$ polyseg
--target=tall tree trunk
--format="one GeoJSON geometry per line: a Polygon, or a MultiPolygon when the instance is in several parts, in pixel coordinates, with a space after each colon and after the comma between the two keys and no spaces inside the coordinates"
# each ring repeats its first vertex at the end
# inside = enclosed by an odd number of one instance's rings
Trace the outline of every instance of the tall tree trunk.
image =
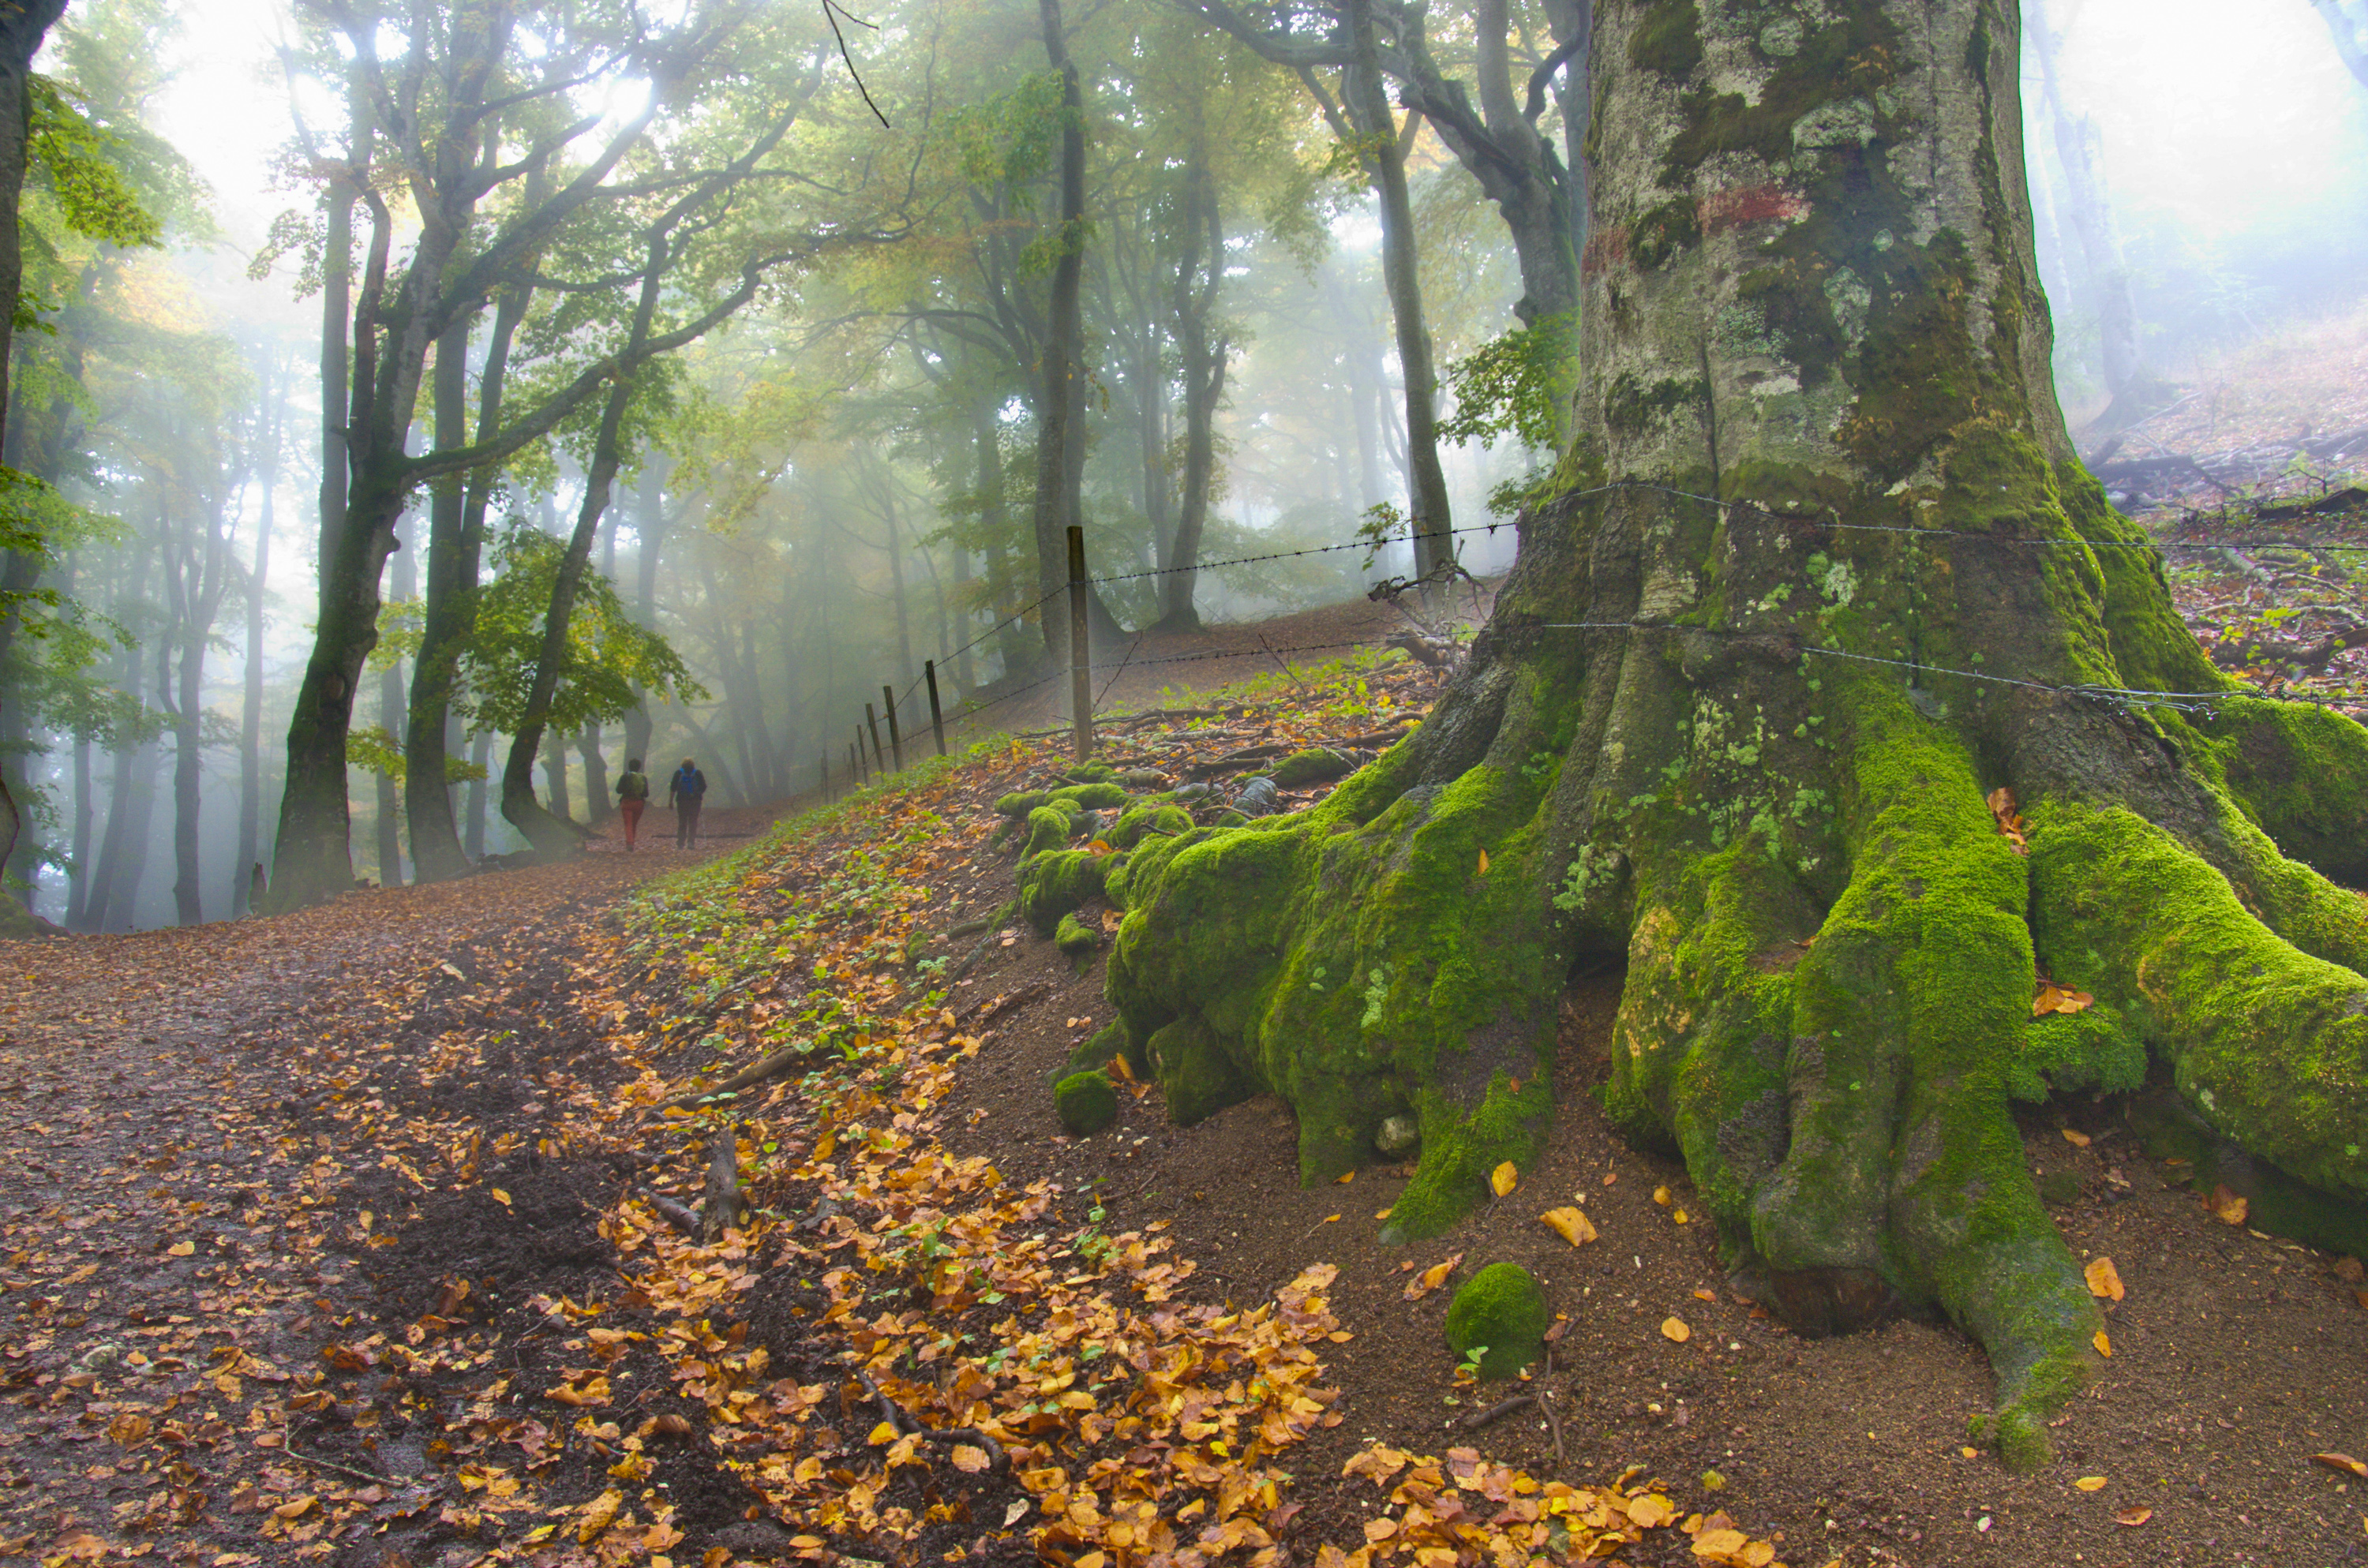
{"type": "MultiPolygon", "coordinates": [[[[655,628],[656,621],[656,582],[662,545],[667,529],[664,492],[665,467],[655,453],[643,461],[633,518],[636,540],[636,619],[641,625],[655,628]]],[[[645,692],[639,692],[640,702],[623,717],[626,759],[639,757],[648,764],[654,727],[645,692]]]]}
{"type": "Polygon", "coordinates": [[[103,907],[93,915],[94,928],[113,934],[133,930],[139,917],[138,900],[151,850],[157,778],[161,768],[161,746],[144,742],[118,752],[116,776],[111,784],[108,837],[101,859],[103,907]]]}
{"type": "MultiPolygon", "coordinates": [[[[465,874],[472,859],[454,822],[450,793],[445,786],[449,754],[446,722],[457,692],[461,658],[474,627],[487,516],[497,474],[489,470],[439,478],[431,492],[421,645],[414,662],[410,706],[413,722],[404,734],[405,808],[416,876],[424,883],[465,874]]],[[[508,355],[529,301],[530,289],[520,283],[499,294],[479,380],[476,440],[489,441],[500,428],[508,355]]],[[[467,445],[467,356],[472,323],[465,319],[454,323],[438,341],[434,371],[435,443],[440,450],[467,445]]],[[[541,180],[529,178],[528,201],[540,199],[541,180]]]]}
{"type": "Polygon", "coordinates": [[[2147,405],[2149,388],[2139,385],[2144,374],[2131,278],[2100,165],[2099,135],[2092,119],[2073,116],[2061,92],[2055,60],[2064,35],[2062,26],[2050,28],[2051,6],[2031,0],[2027,18],[2073,229],[2078,240],[2090,297],[2099,318],[2101,366],[2110,405],[2097,427],[2100,434],[2122,427],[2155,411],[2147,405]]]}
{"type": "Polygon", "coordinates": [[[1373,36],[1372,0],[1347,0],[1353,62],[1343,74],[1342,102],[1349,134],[1355,139],[1377,196],[1384,287],[1391,304],[1404,391],[1406,454],[1416,576],[1427,580],[1441,563],[1454,560],[1452,511],[1438,452],[1435,369],[1419,284],[1418,246],[1406,173],[1406,153],[1420,120],[1411,114],[1402,128],[1389,101],[1373,36]]]}
{"type": "MultiPolygon", "coordinates": [[[[1079,523],[1080,491],[1071,486],[1072,472],[1081,474],[1083,451],[1082,285],[1086,247],[1084,107],[1079,74],[1066,50],[1060,0],[1039,0],[1040,19],[1046,53],[1062,84],[1058,214],[1039,385],[1037,464],[1032,517],[1040,593],[1049,595],[1067,580],[1066,528],[1079,523]]],[[[1040,621],[1044,655],[1057,666],[1069,661],[1068,619],[1061,605],[1047,599],[1040,621]]]]}
{"type": "Polygon", "coordinates": [[[285,423],[284,389],[275,396],[272,358],[264,356],[258,396],[259,513],[253,561],[245,578],[246,640],[245,653],[240,748],[241,772],[238,850],[232,868],[229,906],[234,915],[251,914],[254,871],[259,860],[262,783],[261,726],[265,695],[264,632],[271,538],[274,527],[279,437],[285,423]]]}
{"type": "Polygon", "coordinates": [[[2012,1465],[2045,1458],[2048,1418],[2102,1367],[2103,1320],[2032,1184],[2009,1097],[2135,1083],[2157,1057],[2202,1119],[2294,1179],[2352,1205],[2368,1199],[2368,906],[2339,885],[2368,877],[2368,731],[2328,709],[2258,699],[2218,673],[2179,622],[2156,551],[2078,465],[2055,403],[2023,174],[2016,7],[2005,0],[1939,0],[1916,7],[1781,0],[1741,13],[1622,0],[1602,6],[1590,72],[1601,136],[1584,317],[1582,423],[1560,497],[1522,516],[1520,557],[1466,666],[1411,739],[1289,825],[1219,835],[1136,873],[1108,980],[1123,1041],[1199,1113],[1267,1087],[1295,1104],[1303,1179],[1327,1181],[1367,1158],[1384,1117],[1418,1116],[1422,1159],[1383,1239],[1434,1233],[1480,1199],[1498,1162],[1530,1165],[1552,1116],[1557,996],[1582,966],[1626,965],[1602,1104],[1630,1137],[1683,1156],[1732,1277],[1803,1330],[1841,1331],[1907,1305],[1941,1311],[1988,1350],[1999,1403],[1982,1429],[2012,1465]],[[2032,1013],[2039,974],[2095,998],[2079,1016],[2032,1013]],[[1674,241],[1662,218],[1673,199],[1714,219],[1674,241]]]}
{"type": "Polygon", "coordinates": [[[566,737],[555,729],[546,731],[542,761],[547,783],[547,796],[550,812],[562,820],[573,820],[572,795],[568,769],[566,737]]]}
{"type": "MultiPolygon", "coordinates": [[[[962,637],[951,657],[951,672],[955,685],[955,691],[943,694],[950,700],[957,693],[966,693],[975,688],[972,649],[974,634],[972,630],[974,619],[969,609],[973,577],[969,550],[957,543],[952,550],[956,600],[963,608],[954,623],[962,637]]],[[[947,659],[941,657],[939,663],[941,673],[948,668],[947,659]]]]}
{"type": "MultiPolygon", "coordinates": [[[[388,888],[404,884],[400,830],[404,811],[404,791],[391,774],[381,772],[375,778],[376,802],[375,846],[380,884],[388,888]]],[[[404,705],[405,683],[399,659],[380,673],[378,690],[379,722],[397,747],[405,746],[410,722],[404,705]]],[[[417,592],[416,551],[399,547],[391,559],[391,595],[397,604],[414,599],[417,592]]],[[[439,742],[444,729],[440,714],[416,727],[432,730],[439,742]]],[[[440,768],[427,792],[440,796],[440,768]]]]}
{"type": "Polygon", "coordinates": [[[75,735],[73,756],[74,804],[66,916],[64,924],[69,930],[79,931],[88,928],[86,925],[91,886],[95,785],[92,764],[93,743],[85,733],[75,735]]]}
{"type": "Polygon", "coordinates": [[[315,647],[304,671],[292,711],[268,906],[272,913],[292,910],[343,892],[352,884],[345,741],[363,663],[375,639],[379,581],[404,498],[381,489],[366,497],[356,494],[352,470],[354,399],[349,352],[352,324],[353,210],[368,182],[374,123],[366,94],[357,80],[350,89],[349,135],[346,164],[330,181],[324,201],[320,396],[322,437],[315,647]]]}
{"type": "Polygon", "coordinates": [[[467,787],[464,811],[463,850],[471,862],[482,860],[486,853],[486,835],[488,813],[489,778],[494,740],[493,733],[481,731],[474,735],[471,748],[471,762],[474,774],[467,787]]]}
{"type": "Polygon", "coordinates": [[[1223,395],[1227,351],[1225,337],[1211,320],[1225,268],[1221,206],[1209,169],[1206,144],[1195,142],[1187,167],[1180,254],[1170,306],[1179,356],[1186,427],[1183,482],[1172,547],[1162,563],[1168,574],[1160,579],[1162,630],[1193,630],[1201,625],[1193,597],[1214,469],[1213,420],[1223,395]]]}

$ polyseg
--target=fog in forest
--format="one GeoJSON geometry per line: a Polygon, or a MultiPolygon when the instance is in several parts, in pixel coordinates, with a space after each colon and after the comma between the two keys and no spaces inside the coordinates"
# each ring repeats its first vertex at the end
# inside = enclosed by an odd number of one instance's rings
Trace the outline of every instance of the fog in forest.
{"type": "MultiPolygon", "coordinates": [[[[1522,369],[1558,328],[1516,312],[1526,285],[1504,221],[1437,128],[1397,115],[1417,276],[1388,287],[1373,145],[1321,70],[1304,82],[1163,0],[1077,8],[1068,38],[1083,112],[1064,116],[1034,6],[913,2],[865,12],[842,57],[817,11],[779,6],[752,29],[728,99],[660,105],[632,153],[685,192],[653,334],[698,317],[771,244],[746,301],[633,373],[598,380],[600,357],[630,354],[648,204],[570,231],[431,351],[395,462],[484,438],[488,359],[507,288],[518,295],[506,394],[518,411],[592,378],[549,432],[416,485],[404,505],[346,744],[353,875],[391,884],[420,872],[405,783],[438,754],[460,852],[472,861],[529,846],[501,803],[518,727],[541,729],[528,786],[542,812],[591,824],[611,810],[625,759],[641,756],[661,799],[673,764],[696,756],[717,809],[844,785],[865,706],[896,691],[908,736],[926,724],[925,662],[951,716],[1040,682],[1059,666],[1062,568],[1043,558],[1042,431],[1063,251],[1058,144],[1074,125],[1086,150],[1068,477],[1106,618],[1125,639],[1330,605],[1437,565],[1403,520],[1446,512],[1461,568],[1486,579],[1512,562],[1511,510],[1553,464],[1554,434],[1522,369]],[[427,545],[439,503],[478,528],[436,748],[416,744],[419,650],[432,642],[427,545]],[[1417,295],[1438,372],[1443,503],[1423,501],[1393,301],[1417,295]],[[543,633],[579,535],[583,570],[555,668],[543,633]],[[780,125],[766,178],[709,178],[780,125]]],[[[11,553],[6,587],[46,595],[0,657],[0,766],[27,818],[8,874],[38,915],[85,931],[243,915],[274,862],[296,710],[321,611],[324,221],[335,161],[353,132],[349,50],[315,16],[252,5],[77,0],[41,61],[157,243],[120,243],[28,183],[27,269],[46,328],[17,336],[6,462],[53,487],[50,553],[11,553]]],[[[2368,222],[2368,93],[2307,0],[2033,0],[2025,6],[2025,143],[2063,403],[2086,448],[2274,333],[2360,333],[2368,222]]],[[[488,199],[454,253],[457,270],[645,108],[647,91],[605,78],[504,135],[550,135],[563,108],[595,129],[488,199]]],[[[350,290],[402,270],[423,230],[394,131],[382,125],[368,200],[350,199],[350,290]]],[[[1459,81],[1499,58],[1517,92],[1556,49],[1555,6],[1514,5],[1505,48],[1474,49],[1473,4],[1431,8],[1439,58],[1459,81]]],[[[541,32],[529,11],[511,66],[527,76],[598,40],[541,32]]],[[[1547,94],[1536,134],[1566,154],[1564,97],[1547,94]]]]}

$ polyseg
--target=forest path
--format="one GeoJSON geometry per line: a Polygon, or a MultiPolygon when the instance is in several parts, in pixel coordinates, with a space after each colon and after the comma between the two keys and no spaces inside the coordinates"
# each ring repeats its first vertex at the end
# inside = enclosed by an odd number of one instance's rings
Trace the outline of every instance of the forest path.
{"type": "Polygon", "coordinates": [[[9,944],[0,954],[10,980],[0,1009],[0,1301],[10,1320],[0,1333],[0,1553],[90,1558],[124,1528],[190,1527],[215,1550],[253,1543],[256,1518],[222,1538],[202,1525],[207,1509],[237,1511],[279,1438],[268,1394],[308,1369],[345,1276],[319,1208],[341,1167],[370,1161],[366,1144],[291,1131],[290,1120],[321,1105],[323,1085],[296,1075],[284,1048],[291,1036],[388,1033],[403,1022],[402,995],[472,948],[562,942],[572,922],[611,907],[637,882],[737,846],[749,824],[717,814],[733,839],[688,854],[665,846],[420,887],[362,891],[300,914],[120,935],[9,944]]]}

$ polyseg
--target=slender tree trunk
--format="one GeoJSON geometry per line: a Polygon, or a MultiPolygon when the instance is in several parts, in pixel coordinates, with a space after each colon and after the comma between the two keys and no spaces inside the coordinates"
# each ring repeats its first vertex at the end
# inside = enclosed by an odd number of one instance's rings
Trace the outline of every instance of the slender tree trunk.
{"type": "Polygon", "coordinates": [[[241,774],[238,850],[232,869],[229,906],[234,915],[251,914],[254,869],[259,865],[262,782],[262,716],[265,699],[264,634],[271,538],[274,527],[279,438],[285,421],[284,392],[274,396],[272,358],[267,353],[263,361],[258,401],[260,483],[259,514],[253,560],[245,580],[246,634],[241,723],[241,774]]]}
{"type": "MultiPolygon", "coordinates": [[[[969,550],[956,543],[952,551],[957,601],[963,608],[954,624],[962,638],[953,653],[951,666],[957,692],[966,693],[975,688],[972,651],[973,617],[970,614],[972,574],[969,550]]],[[[942,657],[939,662],[941,672],[949,666],[942,657]]]]}
{"type": "MultiPolygon", "coordinates": [[[[633,521],[636,536],[636,619],[646,628],[656,626],[656,585],[661,550],[667,528],[664,492],[665,469],[654,453],[642,465],[633,521]]],[[[648,764],[654,727],[644,691],[636,706],[624,716],[626,759],[639,757],[648,764]]]]}
{"type": "Polygon", "coordinates": [[[1411,523],[1417,575],[1427,578],[1440,563],[1454,560],[1452,521],[1445,480],[1438,455],[1435,368],[1419,286],[1418,247],[1405,166],[1406,141],[1418,122],[1410,117],[1402,134],[1372,50],[1371,0],[1348,0],[1359,53],[1369,62],[1350,68],[1343,88],[1350,120],[1372,150],[1370,157],[1379,202],[1384,282],[1392,306],[1404,392],[1411,523]]]}
{"type": "Polygon", "coordinates": [[[542,761],[547,783],[547,795],[552,814],[564,820],[572,820],[573,813],[565,735],[555,730],[546,732],[542,761]]]}
{"type": "Polygon", "coordinates": [[[2073,117],[2061,93],[2055,62],[2064,30],[2049,27],[2051,6],[2031,0],[2027,19],[2072,223],[2080,245],[2089,292],[2099,317],[2102,371],[2108,395],[2112,402],[2099,433],[2128,425],[2145,415],[2146,390],[2137,385],[2143,372],[2134,295],[2110,195],[2099,162],[2099,134],[2092,119],[2073,117]]]}
{"type": "Polygon", "coordinates": [[[471,862],[481,861],[486,854],[486,834],[488,812],[489,780],[494,738],[492,733],[481,731],[474,735],[471,749],[471,762],[475,775],[467,785],[462,848],[471,862]]]}
{"type": "MultiPolygon", "coordinates": [[[[381,886],[394,887],[404,883],[400,830],[404,811],[404,791],[392,775],[381,772],[375,777],[377,816],[375,827],[376,858],[381,886]]],[[[412,726],[404,709],[405,684],[400,660],[380,673],[378,690],[379,722],[395,746],[404,747],[412,726]]],[[[416,552],[408,548],[398,548],[392,558],[391,585],[393,600],[399,603],[413,599],[417,594],[416,552]]],[[[441,714],[415,727],[432,731],[439,743],[444,729],[441,714]]],[[[431,795],[442,793],[435,783],[428,786],[431,795]]],[[[440,767],[434,777],[440,783],[440,767]]]]}
{"type": "Polygon", "coordinates": [[[93,744],[87,735],[75,736],[73,757],[74,797],[65,926],[74,931],[85,930],[91,886],[95,785],[92,764],[93,744]]]}
{"type": "Polygon", "coordinates": [[[1193,598],[1214,470],[1213,422],[1224,391],[1228,345],[1211,321],[1225,267],[1221,206],[1209,169],[1206,146],[1195,143],[1187,170],[1182,246],[1171,305],[1179,356],[1186,425],[1183,483],[1173,544],[1164,563],[1169,574],[1161,578],[1161,627],[1169,630],[1195,629],[1201,624],[1193,598]]]}
{"type": "MultiPolygon", "coordinates": [[[[1082,286],[1086,246],[1084,103],[1078,73],[1066,50],[1060,0],[1039,0],[1040,19],[1046,53],[1062,84],[1062,117],[1058,160],[1058,217],[1042,358],[1033,532],[1040,592],[1048,595],[1067,580],[1066,528],[1078,523],[1079,493],[1070,487],[1072,471],[1082,472],[1082,286]]],[[[1068,619],[1048,601],[1039,621],[1045,657],[1058,666],[1068,662],[1068,619]]]]}

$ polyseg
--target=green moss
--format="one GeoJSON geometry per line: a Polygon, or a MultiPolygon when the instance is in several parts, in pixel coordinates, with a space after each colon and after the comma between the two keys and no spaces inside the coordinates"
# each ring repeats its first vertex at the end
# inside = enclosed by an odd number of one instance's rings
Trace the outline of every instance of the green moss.
{"type": "Polygon", "coordinates": [[[1460,1357],[1468,1358],[1476,1347],[1486,1347],[1479,1363],[1479,1376],[1489,1381],[1511,1377],[1543,1356],[1543,1335],[1551,1320],[1548,1307],[1538,1283],[1525,1268],[1501,1261],[1481,1268],[1456,1291],[1446,1314],[1445,1330],[1450,1347],[1460,1357]]]}
{"type": "Polygon", "coordinates": [[[2075,1203],[2083,1192],[2084,1183],[2077,1172],[2059,1170],[2044,1174],[2036,1184],[2043,1201],[2052,1207],[2064,1207],[2075,1203]]]}
{"type": "Polygon", "coordinates": [[[2033,928],[2056,976],[2119,1009],[2172,1068],[2179,1089],[2211,1126],[2303,1182],[2356,1202],[2368,1194],[2368,998],[2358,972],[2305,954],[2273,934],[2244,906],[2227,880],[2167,832],[2125,810],[2100,811],[2054,800],[2030,804],[2033,928]]]}
{"type": "Polygon", "coordinates": [[[2100,1005],[2075,1014],[2050,1014],[2030,1025],[2025,1047],[2009,1068],[2008,1089],[2016,1099],[2042,1104],[2054,1094],[2090,1090],[2113,1094],[2134,1089],[2145,1080],[2147,1060],[2144,1043],[2116,1007],[2100,1005]]]}
{"type": "Polygon", "coordinates": [[[1087,1137],[1108,1127],[1117,1118],[1118,1105],[1114,1085],[1101,1072],[1081,1072],[1062,1079],[1053,1088],[1056,1113],[1064,1128],[1073,1134],[1087,1137]]]}
{"type": "Polygon", "coordinates": [[[1354,770],[1356,765],[1353,759],[1338,752],[1324,748],[1312,748],[1292,754],[1275,765],[1270,775],[1280,789],[1293,789],[1342,777],[1354,770]]]}
{"type": "Polygon", "coordinates": [[[1675,410],[1701,406],[1707,395],[1706,384],[1700,379],[1664,379],[1647,386],[1632,372],[1622,371],[1607,390],[1604,407],[1604,421],[1611,429],[1626,435],[1645,432],[1657,418],[1675,410]]]}
{"type": "Polygon", "coordinates": [[[1018,913],[1042,935],[1053,937],[1060,921],[1089,899],[1102,893],[1112,857],[1099,856],[1088,850],[1053,849],[1023,863],[1018,913]]]}
{"type": "Polygon", "coordinates": [[[1077,813],[1075,808],[1060,802],[1032,809],[1026,817],[1028,835],[1021,850],[1020,858],[1022,866],[1048,853],[1059,850],[1076,835],[1077,813]]]}
{"type": "Polygon", "coordinates": [[[996,812],[1008,818],[1024,819],[1036,810],[1047,804],[1052,797],[1047,790],[1036,790],[1006,794],[998,799],[994,808],[996,812]]]}
{"type": "Polygon", "coordinates": [[[1075,764],[1061,775],[1064,779],[1076,784],[1106,783],[1117,777],[1111,764],[1096,760],[1088,760],[1075,764]]]}
{"type": "Polygon", "coordinates": [[[1057,949],[1073,960],[1082,961],[1089,959],[1102,945],[1102,937],[1098,929],[1081,921],[1074,912],[1061,916],[1053,935],[1057,949]]]}
{"type": "Polygon", "coordinates": [[[2197,730],[2215,743],[2211,748],[2228,790],[2247,812],[2275,842],[2278,849],[2347,886],[2368,886],[2368,728],[2347,716],[2313,704],[2238,698],[2218,703],[2215,711],[2192,721],[2197,730]]]}
{"type": "Polygon", "coordinates": [[[1703,58],[1695,0],[1659,0],[1645,14],[1630,38],[1628,51],[1631,63],[1681,81],[1690,77],[1703,58]]]}
{"type": "Polygon", "coordinates": [[[1257,1093],[1257,1085],[1198,1014],[1187,1014],[1153,1033],[1145,1046],[1150,1067],[1163,1089],[1168,1118],[1177,1125],[1191,1125],[1257,1093]]]}
{"type": "Polygon", "coordinates": [[[1189,812],[1172,804],[1145,802],[1129,807],[1101,835],[1107,843],[1119,849],[1131,849],[1148,833],[1174,835],[1190,832],[1194,824],[1189,812]]]}
{"type": "Polygon", "coordinates": [[[1123,786],[1105,780],[1075,784],[1050,790],[1048,799],[1053,802],[1067,802],[1077,808],[1095,811],[1121,809],[1129,803],[1130,797],[1123,786]]]}
{"type": "Polygon", "coordinates": [[[1638,268],[1648,271],[1700,244],[1701,234],[1695,202],[1690,195],[1668,201],[1645,212],[1631,228],[1630,253],[1638,268]]]}

